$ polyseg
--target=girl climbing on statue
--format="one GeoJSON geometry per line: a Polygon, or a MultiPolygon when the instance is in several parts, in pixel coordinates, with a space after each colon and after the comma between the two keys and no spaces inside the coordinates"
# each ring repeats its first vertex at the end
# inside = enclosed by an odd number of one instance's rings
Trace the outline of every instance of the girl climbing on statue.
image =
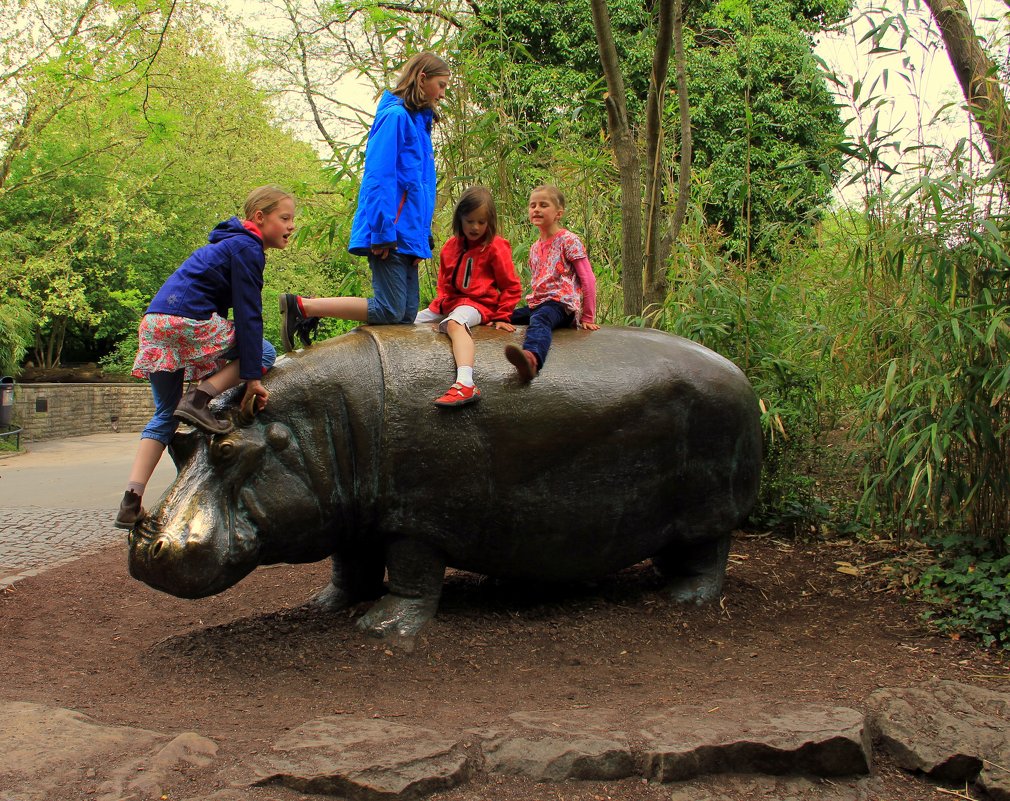
{"type": "Polygon", "coordinates": [[[395,89],[385,91],[379,102],[366,147],[364,171],[348,248],[351,254],[367,256],[372,275],[373,298],[348,297],[306,298],[291,294],[280,295],[281,335],[284,350],[294,350],[298,338],[308,347],[320,317],[332,317],[374,324],[413,323],[419,307],[418,262],[432,257],[431,224],[435,206],[436,178],[431,129],[438,116],[436,110],[445,95],[451,74],[447,63],[432,53],[420,53],[406,61],[395,89]]]}
{"type": "Polygon", "coordinates": [[[197,249],[168,278],[149,304],[138,330],[139,346],[132,373],[136,376],[149,379],[156,411],[143,431],[115,524],[118,528],[131,529],[145,516],[142,500],[146,486],[181,420],[215,435],[229,432],[233,424],[214,415],[208,405],[218,394],[245,382],[243,405],[248,402],[262,409],[270,395],[260,380],[276,359],[276,349],[263,338],[262,293],[266,249],[285,249],[294,230],[295,207],[292,195],[272,185],[254,189],[245,201],[244,220],[233,217],[217,225],[209,234],[209,243],[197,249]],[[199,381],[184,394],[184,381],[199,381]],[[226,319],[232,309],[233,320],[226,319]]]}
{"type": "Polygon", "coordinates": [[[511,323],[528,326],[522,347],[508,345],[505,350],[506,358],[513,364],[524,381],[530,381],[542,370],[553,338],[553,330],[573,325],[593,332],[600,327],[595,323],[596,283],[585,247],[579,237],[561,226],[566,201],[560,190],[554,185],[539,185],[531,192],[528,207],[529,221],[539,229],[539,237],[530,248],[529,263],[531,275],[531,291],[526,297],[527,305],[516,309],[511,317],[511,323]]]}
{"type": "Polygon", "coordinates": [[[415,323],[439,323],[439,330],[450,338],[457,370],[455,382],[433,403],[442,407],[462,406],[479,400],[481,394],[473,379],[475,351],[471,328],[484,323],[500,330],[515,331],[508,319],[521,295],[521,285],[515,271],[509,242],[497,234],[497,213],[492,195],[486,187],[476,186],[464,191],[454,210],[452,221],[453,235],[441,249],[436,299],[416,316],[415,323]]]}

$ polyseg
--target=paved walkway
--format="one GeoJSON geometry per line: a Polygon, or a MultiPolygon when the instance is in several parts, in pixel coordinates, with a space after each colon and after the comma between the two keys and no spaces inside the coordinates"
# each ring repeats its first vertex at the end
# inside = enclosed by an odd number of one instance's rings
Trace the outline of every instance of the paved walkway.
{"type": "MultiPolygon", "coordinates": [[[[21,453],[0,455],[0,590],[23,578],[67,562],[116,542],[125,542],[125,533],[112,525],[120,501],[139,437],[138,433],[107,433],[24,445],[21,453]]],[[[174,478],[175,468],[167,454],[159,465],[145,495],[150,504],[161,495],[174,478]]]]}

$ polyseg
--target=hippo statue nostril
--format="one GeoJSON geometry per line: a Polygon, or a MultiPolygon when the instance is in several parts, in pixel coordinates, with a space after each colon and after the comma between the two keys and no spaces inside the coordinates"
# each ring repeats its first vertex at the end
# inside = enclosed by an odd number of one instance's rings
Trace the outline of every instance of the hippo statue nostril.
{"type": "Polygon", "coordinates": [[[166,545],[164,539],[159,539],[151,546],[150,553],[150,557],[153,559],[157,559],[162,556],[166,549],[166,545]]]}

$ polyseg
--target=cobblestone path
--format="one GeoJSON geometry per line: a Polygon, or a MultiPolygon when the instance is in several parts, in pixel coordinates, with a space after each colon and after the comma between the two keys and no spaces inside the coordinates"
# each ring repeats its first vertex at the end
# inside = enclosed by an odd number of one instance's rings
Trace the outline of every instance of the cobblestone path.
{"type": "Polygon", "coordinates": [[[0,590],[9,587],[19,580],[78,558],[82,555],[125,540],[125,533],[113,527],[112,514],[107,510],[68,510],[26,506],[0,508],[0,590]]]}

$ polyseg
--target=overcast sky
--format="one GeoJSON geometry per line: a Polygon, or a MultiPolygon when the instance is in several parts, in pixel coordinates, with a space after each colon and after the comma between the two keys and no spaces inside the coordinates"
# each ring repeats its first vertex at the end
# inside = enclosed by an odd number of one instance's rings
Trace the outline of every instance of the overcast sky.
{"type": "MultiPolygon", "coordinates": [[[[908,20],[912,34],[903,52],[884,55],[870,54],[872,43],[858,41],[886,15],[900,12],[901,4],[895,0],[888,2],[858,0],[851,24],[842,35],[822,38],[816,50],[850,89],[858,79],[868,88],[876,78],[880,80],[874,93],[884,101],[879,107],[881,128],[898,128],[905,144],[921,141],[952,146],[959,138],[969,136],[979,143],[979,135],[960,106],[965,102],[935,25],[925,7],[918,13],[910,13],[908,20]],[[882,81],[886,70],[888,78],[886,89],[882,81]]],[[[1005,17],[1008,7],[998,0],[966,0],[977,33],[987,42],[990,53],[998,63],[1005,64],[1008,56],[1005,17]]],[[[896,49],[899,45],[898,36],[893,36],[887,44],[896,49]]],[[[864,112],[863,125],[869,124],[873,112],[864,112]]]]}
{"type": "MultiPolygon", "coordinates": [[[[888,55],[870,54],[872,43],[858,41],[886,16],[902,12],[902,0],[857,0],[850,23],[842,34],[821,37],[816,51],[846,85],[838,100],[846,104],[854,82],[861,81],[866,93],[875,79],[880,79],[874,92],[883,103],[873,105],[880,111],[880,130],[896,129],[898,138],[907,145],[922,141],[950,146],[959,138],[969,136],[978,141],[978,134],[961,108],[963,97],[934,24],[925,6],[921,11],[910,10],[907,19],[912,34],[903,51],[888,55]],[[886,71],[887,85],[882,81],[886,71]]],[[[987,41],[989,51],[999,63],[1009,61],[1005,15],[1008,7],[1000,0],[966,0],[977,32],[987,41]]],[[[224,0],[229,7],[245,15],[248,23],[270,26],[269,18],[258,0],[224,0]]],[[[363,108],[372,106],[371,89],[358,88],[350,79],[342,90],[360,96],[363,108]]],[[[896,49],[899,45],[898,36],[893,36],[885,44],[896,49]]],[[[863,112],[863,126],[869,125],[872,112],[863,112]]],[[[315,136],[314,128],[303,132],[308,140],[315,136]]],[[[910,6],[915,6],[915,0],[908,0],[910,6]]],[[[851,109],[846,117],[853,116],[851,109]]]]}

